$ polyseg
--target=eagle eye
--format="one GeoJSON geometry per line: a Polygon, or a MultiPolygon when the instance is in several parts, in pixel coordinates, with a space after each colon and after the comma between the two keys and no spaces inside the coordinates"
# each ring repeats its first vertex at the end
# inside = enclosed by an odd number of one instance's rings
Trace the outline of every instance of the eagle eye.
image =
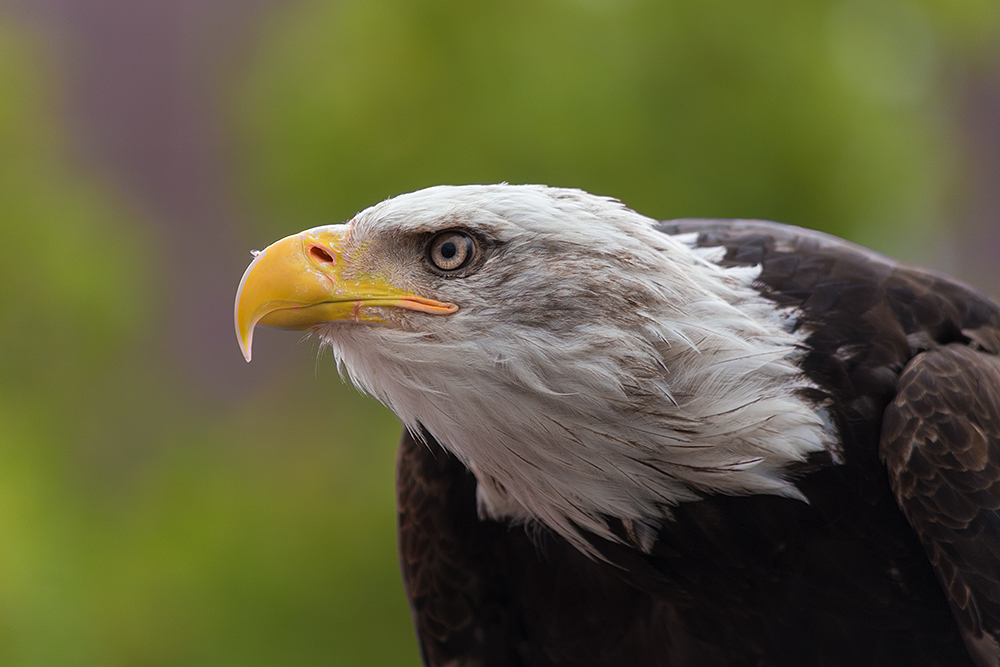
{"type": "Polygon", "coordinates": [[[457,231],[446,231],[438,234],[431,239],[427,249],[427,258],[433,267],[443,272],[453,272],[468,266],[475,254],[475,245],[473,239],[467,234],[457,231]]]}

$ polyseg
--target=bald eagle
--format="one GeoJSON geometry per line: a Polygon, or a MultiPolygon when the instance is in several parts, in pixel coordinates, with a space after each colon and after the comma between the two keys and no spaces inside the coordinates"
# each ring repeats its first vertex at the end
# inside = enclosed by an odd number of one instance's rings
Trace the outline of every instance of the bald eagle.
{"type": "Polygon", "coordinates": [[[354,384],[389,407],[404,425],[397,466],[399,560],[423,659],[430,666],[641,665],[688,666],[998,666],[1000,657],[1000,305],[968,286],[822,233],[764,221],[691,219],[657,223],[615,200],[569,189],[501,184],[431,188],[385,200],[343,224],[319,227],[286,238],[257,253],[240,283],[235,310],[237,335],[248,362],[256,324],[311,330],[354,384]]]}

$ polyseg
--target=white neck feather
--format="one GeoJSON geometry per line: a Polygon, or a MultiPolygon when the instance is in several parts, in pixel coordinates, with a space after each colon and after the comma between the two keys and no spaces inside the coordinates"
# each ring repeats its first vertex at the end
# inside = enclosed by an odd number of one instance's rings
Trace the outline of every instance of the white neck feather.
{"type": "MultiPolygon", "coordinates": [[[[605,518],[620,518],[637,544],[646,548],[673,505],[709,494],[772,494],[803,498],[784,474],[785,467],[832,446],[834,433],[823,411],[802,397],[802,390],[812,386],[796,363],[802,353],[801,336],[793,333],[793,313],[779,310],[751,287],[759,268],[719,268],[711,251],[696,250],[653,229],[651,221],[611,201],[571,191],[558,191],[567,201],[554,204],[548,190],[546,203],[489,211],[491,228],[504,235],[505,251],[496,261],[509,269],[492,284],[488,262],[459,313],[417,330],[375,325],[325,325],[319,333],[357,387],[381,400],[415,433],[422,426],[471,468],[479,481],[480,510],[492,517],[540,521],[592,554],[579,529],[614,540],[605,518]],[[554,252],[549,243],[554,234],[569,239],[554,252]]],[[[358,215],[360,229],[377,216],[387,216],[401,197],[358,215]]]]}

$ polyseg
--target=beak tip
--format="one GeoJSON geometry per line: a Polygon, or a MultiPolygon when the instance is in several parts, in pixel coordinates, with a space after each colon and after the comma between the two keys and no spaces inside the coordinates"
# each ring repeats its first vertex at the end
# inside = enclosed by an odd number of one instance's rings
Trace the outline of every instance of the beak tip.
{"type": "Polygon", "coordinates": [[[236,335],[241,353],[248,364],[251,360],[252,347],[254,328],[254,322],[245,330],[240,325],[239,319],[237,317],[236,326],[236,335]]]}
{"type": "Polygon", "coordinates": [[[242,336],[238,336],[238,339],[241,352],[246,362],[250,364],[252,353],[252,330],[245,340],[242,336]]]}

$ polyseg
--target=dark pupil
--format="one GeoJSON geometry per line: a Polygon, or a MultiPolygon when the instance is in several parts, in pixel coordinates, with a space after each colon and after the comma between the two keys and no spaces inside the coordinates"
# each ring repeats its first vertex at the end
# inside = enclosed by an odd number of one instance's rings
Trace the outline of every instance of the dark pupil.
{"type": "Polygon", "coordinates": [[[443,244],[440,249],[442,256],[446,259],[450,259],[454,257],[457,253],[457,248],[454,242],[450,241],[443,244]]]}

